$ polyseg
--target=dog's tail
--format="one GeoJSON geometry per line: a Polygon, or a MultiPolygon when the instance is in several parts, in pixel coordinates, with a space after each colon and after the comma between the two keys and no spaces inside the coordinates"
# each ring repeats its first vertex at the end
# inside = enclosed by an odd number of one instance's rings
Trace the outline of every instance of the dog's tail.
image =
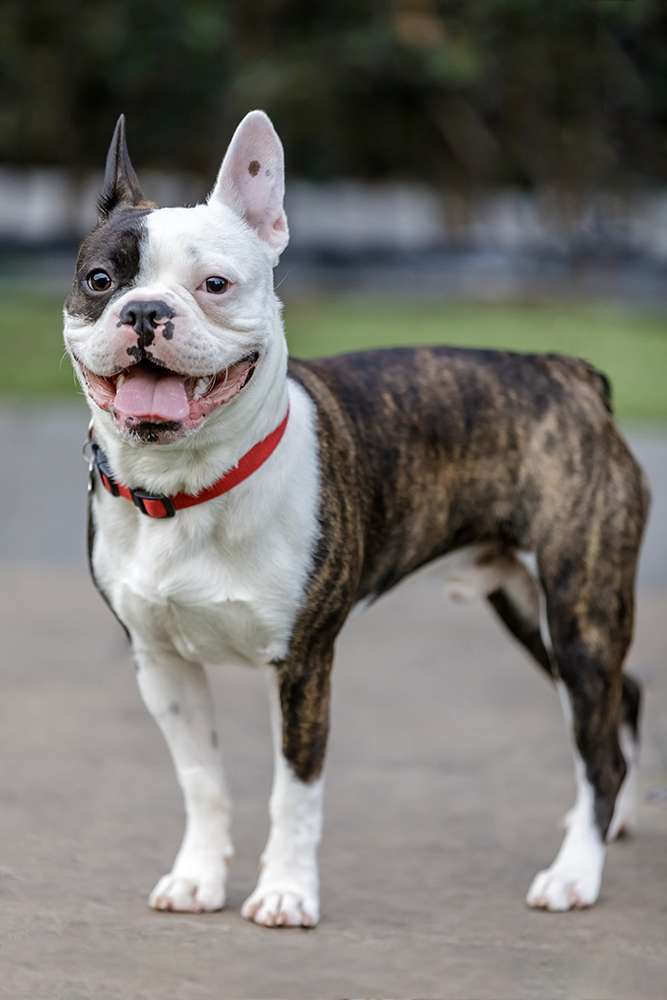
{"type": "Polygon", "coordinates": [[[609,378],[592,364],[584,359],[562,355],[547,355],[552,360],[556,360],[573,374],[590,385],[598,395],[608,413],[613,414],[612,387],[609,378]]]}
{"type": "Polygon", "coordinates": [[[611,383],[608,377],[588,362],[582,361],[585,366],[589,381],[600,397],[607,411],[613,415],[612,388],[611,383]]]}

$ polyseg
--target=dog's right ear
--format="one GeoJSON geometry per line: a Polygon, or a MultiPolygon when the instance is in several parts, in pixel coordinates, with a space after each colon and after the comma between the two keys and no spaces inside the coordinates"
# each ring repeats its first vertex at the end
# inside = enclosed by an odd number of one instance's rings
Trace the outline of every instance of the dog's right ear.
{"type": "Polygon", "coordinates": [[[284,157],[282,144],[269,118],[263,111],[255,110],[246,115],[235,132],[221,166],[215,186],[209,198],[209,204],[219,200],[238,213],[277,254],[282,253],[288,243],[289,235],[283,204],[285,187],[284,178],[284,157]]]}
{"type": "Polygon", "coordinates": [[[132,166],[128,153],[125,135],[125,116],[121,114],[116,125],[107,157],[103,189],[98,200],[98,209],[100,221],[105,220],[113,209],[122,204],[135,205],[146,202],[136,174],[132,166]]]}

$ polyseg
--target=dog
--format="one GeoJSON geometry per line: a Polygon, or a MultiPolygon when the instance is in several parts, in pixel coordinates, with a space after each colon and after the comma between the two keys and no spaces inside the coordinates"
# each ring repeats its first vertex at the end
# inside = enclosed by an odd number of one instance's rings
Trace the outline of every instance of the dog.
{"type": "Polygon", "coordinates": [[[591,365],[576,359],[440,346],[377,350],[307,361],[289,360],[272,272],[288,242],[282,145],[267,115],[255,110],[243,118],[232,139],[206,205],[161,209],[145,199],[129,158],[121,115],[109,151],[97,225],[82,243],[65,312],[65,343],[91,409],[89,548],[93,580],[131,639],[141,695],[167,741],[186,803],[186,831],[171,872],[160,879],[148,900],[156,910],[211,912],[224,906],[226,872],[232,853],[230,809],[203,663],[236,662],[262,668],[269,681],[275,764],[268,837],[257,886],[243,905],[242,916],[263,926],[315,926],[319,918],[317,851],[320,835],[331,672],[336,636],[353,608],[362,608],[431,561],[456,599],[484,598],[557,686],[573,736],[577,797],[557,859],[528,888],[528,905],[555,911],[591,906],[599,894],[606,842],[633,824],[640,690],[621,668],[632,635],[635,568],[649,500],[642,473],[612,421],[609,384],[591,365]]]}

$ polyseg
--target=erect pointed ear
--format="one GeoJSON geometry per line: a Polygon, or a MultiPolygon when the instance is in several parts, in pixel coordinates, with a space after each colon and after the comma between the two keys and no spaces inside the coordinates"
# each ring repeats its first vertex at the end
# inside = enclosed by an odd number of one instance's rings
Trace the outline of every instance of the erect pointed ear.
{"type": "Polygon", "coordinates": [[[210,203],[220,200],[240,215],[276,253],[280,254],[287,245],[289,238],[287,222],[283,207],[284,191],[284,158],[282,144],[269,118],[263,111],[254,110],[244,118],[236,130],[226,153],[214,188],[209,198],[210,203]]]}
{"type": "Polygon", "coordinates": [[[113,209],[122,204],[136,205],[145,201],[137,176],[131,164],[127,148],[125,134],[125,117],[121,114],[116,125],[107,157],[103,189],[98,201],[98,207],[100,219],[105,219],[113,209]]]}

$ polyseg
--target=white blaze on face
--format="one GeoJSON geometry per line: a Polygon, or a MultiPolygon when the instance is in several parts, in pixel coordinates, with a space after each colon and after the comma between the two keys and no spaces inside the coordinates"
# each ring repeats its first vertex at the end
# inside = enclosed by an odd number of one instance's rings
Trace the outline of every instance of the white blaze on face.
{"type": "Polygon", "coordinates": [[[277,310],[271,284],[270,251],[238,215],[222,204],[192,208],[155,210],[146,220],[141,240],[140,267],[132,286],[111,302],[97,322],[76,331],[71,348],[78,360],[89,395],[100,408],[111,413],[118,432],[133,433],[143,422],[180,424],[184,431],[196,430],[211,412],[234,399],[254,374],[258,361],[270,353],[275,340],[277,310]],[[224,289],[219,295],[207,289],[211,287],[224,289]]]}
{"type": "MultiPolygon", "coordinates": [[[[107,212],[82,246],[74,292],[69,301],[73,315],[66,315],[65,338],[89,397],[97,407],[110,413],[120,437],[148,433],[150,441],[166,442],[163,432],[178,436],[197,429],[215,409],[232,401],[258,369],[266,371],[267,382],[285,365],[279,304],[274,296],[272,270],[289,237],[283,208],[284,174],[282,146],[266,114],[258,111],[248,114],[234,134],[207,205],[152,210],[136,200],[107,212]]],[[[139,191],[137,182],[125,201],[139,191]]]]}

